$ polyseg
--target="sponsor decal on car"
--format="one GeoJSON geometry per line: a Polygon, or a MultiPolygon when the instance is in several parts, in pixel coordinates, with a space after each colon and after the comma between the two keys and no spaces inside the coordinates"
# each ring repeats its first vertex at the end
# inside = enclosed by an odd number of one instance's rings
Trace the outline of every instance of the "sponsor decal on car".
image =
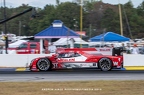
{"type": "Polygon", "coordinates": [[[111,49],[98,49],[101,51],[111,51],[111,49]]]}
{"type": "Polygon", "coordinates": [[[58,68],[58,63],[53,63],[53,68],[58,68]]]}
{"type": "Polygon", "coordinates": [[[60,58],[59,61],[66,62],[68,61],[73,62],[75,61],[75,58],[70,58],[68,59],[64,58],[60,58]]]}
{"type": "Polygon", "coordinates": [[[68,67],[75,68],[76,67],[77,68],[90,67],[97,67],[97,63],[64,63],[63,65],[64,67],[68,67]]]}
{"type": "Polygon", "coordinates": [[[113,62],[113,63],[116,67],[118,64],[118,62],[113,62]]]}

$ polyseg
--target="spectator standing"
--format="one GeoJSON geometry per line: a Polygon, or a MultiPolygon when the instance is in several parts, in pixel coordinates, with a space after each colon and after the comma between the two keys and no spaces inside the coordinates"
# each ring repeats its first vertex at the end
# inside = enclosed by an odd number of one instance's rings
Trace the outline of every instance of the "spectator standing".
{"type": "Polygon", "coordinates": [[[56,48],[55,44],[54,46],[52,42],[50,46],[49,44],[48,51],[51,53],[56,53],[57,48],[56,48]]]}
{"type": "Polygon", "coordinates": [[[137,46],[137,44],[134,44],[132,49],[131,50],[131,54],[139,54],[139,50],[137,46]]]}
{"type": "Polygon", "coordinates": [[[140,49],[139,48],[139,53],[142,54],[144,54],[144,43],[140,49]]]}
{"type": "Polygon", "coordinates": [[[127,44],[126,51],[127,54],[131,54],[131,49],[132,49],[130,45],[131,44],[127,44]]]}
{"type": "Polygon", "coordinates": [[[114,48],[114,44],[111,44],[111,48],[114,48]]]}
{"type": "Polygon", "coordinates": [[[122,44],[122,48],[124,52],[126,52],[126,48],[123,42],[122,44]]]}

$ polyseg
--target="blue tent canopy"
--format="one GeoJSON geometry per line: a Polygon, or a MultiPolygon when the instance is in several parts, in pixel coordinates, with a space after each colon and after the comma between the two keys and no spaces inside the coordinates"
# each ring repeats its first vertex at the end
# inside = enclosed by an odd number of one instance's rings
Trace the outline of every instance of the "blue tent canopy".
{"type": "Polygon", "coordinates": [[[108,32],[103,34],[90,38],[91,43],[92,42],[99,41],[108,41],[106,42],[115,41],[119,41],[120,42],[124,41],[128,41],[131,39],[126,37],[125,37],[115,33],[111,32],[108,32]]]}
{"type": "Polygon", "coordinates": [[[64,26],[62,21],[58,20],[54,20],[54,21],[51,26],[34,35],[35,38],[66,38],[67,37],[72,38],[79,37],[79,35],[72,30],[65,26],[64,26]]]}

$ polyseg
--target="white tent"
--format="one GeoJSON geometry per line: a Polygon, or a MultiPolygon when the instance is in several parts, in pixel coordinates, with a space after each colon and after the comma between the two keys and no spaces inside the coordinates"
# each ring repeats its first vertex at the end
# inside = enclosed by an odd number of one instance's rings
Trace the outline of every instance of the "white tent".
{"type": "Polygon", "coordinates": [[[85,41],[80,38],[74,38],[75,44],[89,44],[89,43],[85,41]]]}
{"type": "Polygon", "coordinates": [[[54,45],[67,45],[67,42],[69,45],[69,40],[70,42],[69,38],[61,38],[55,42],[54,41],[54,45]]]}
{"type": "Polygon", "coordinates": [[[85,41],[80,38],[60,38],[58,41],[54,42],[54,45],[66,45],[71,43],[71,39],[75,40],[74,41],[74,44],[87,44],[89,43],[85,41]]]}

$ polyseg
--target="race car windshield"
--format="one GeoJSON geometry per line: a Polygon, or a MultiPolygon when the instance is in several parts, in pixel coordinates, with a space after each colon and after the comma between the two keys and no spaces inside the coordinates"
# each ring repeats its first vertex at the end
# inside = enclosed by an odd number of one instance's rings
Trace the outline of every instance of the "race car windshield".
{"type": "Polygon", "coordinates": [[[58,57],[61,58],[68,58],[81,56],[77,53],[72,52],[68,52],[66,53],[60,53],[58,57]]]}

